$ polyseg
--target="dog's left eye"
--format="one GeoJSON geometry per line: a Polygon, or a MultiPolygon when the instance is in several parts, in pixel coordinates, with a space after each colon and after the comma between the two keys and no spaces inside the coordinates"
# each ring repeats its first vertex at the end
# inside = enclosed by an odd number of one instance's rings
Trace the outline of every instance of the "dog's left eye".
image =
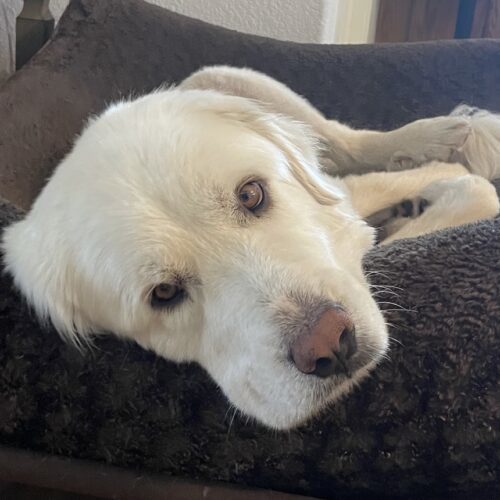
{"type": "Polygon", "coordinates": [[[245,208],[251,211],[255,211],[263,204],[265,195],[264,194],[264,190],[261,184],[255,181],[253,181],[245,184],[241,187],[238,193],[238,196],[241,203],[245,208]]]}
{"type": "Polygon", "coordinates": [[[185,289],[173,284],[163,283],[156,286],[153,290],[151,294],[151,306],[155,308],[170,307],[174,306],[180,302],[185,298],[186,294],[185,289]]]}

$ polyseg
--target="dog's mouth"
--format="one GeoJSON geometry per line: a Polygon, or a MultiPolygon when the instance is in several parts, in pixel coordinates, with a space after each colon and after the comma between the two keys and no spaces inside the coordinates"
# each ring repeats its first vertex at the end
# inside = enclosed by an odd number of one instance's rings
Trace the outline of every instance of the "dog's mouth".
{"type": "Polygon", "coordinates": [[[311,392],[312,409],[311,416],[317,413],[336,400],[342,395],[350,391],[355,385],[368,374],[378,361],[378,357],[367,351],[362,351],[355,354],[348,364],[348,368],[345,372],[336,374],[326,378],[321,378],[313,376],[306,376],[305,381],[311,392]]]}
{"type": "Polygon", "coordinates": [[[349,378],[355,377],[356,373],[365,368],[374,362],[378,361],[380,355],[376,352],[372,352],[368,349],[362,346],[349,362],[350,374],[351,374],[349,378]]]}
{"type": "Polygon", "coordinates": [[[342,396],[346,395],[364,378],[368,375],[377,362],[377,358],[368,350],[360,349],[349,361],[348,369],[344,372],[333,374],[327,377],[321,377],[311,374],[305,374],[299,371],[287,359],[288,369],[292,371],[289,379],[291,384],[288,388],[283,384],[281,392],[271,399],[267,396],[262,397],[265,402],[264,411],[257,414],[251,412],[263,423],[277,429],[288,429],[297,427],[316,417],[340,400],[342,396]]]}
{"type": "Polygon", "coordinates": [[[238,380],[228,378],[219,363],[213,371],[226,382],[224,389],[231,402],[243,412],[268,426],[278,429],[289,429],[304,423],[330,406],[357,386],[359,382],[367,376],[384,355],[387,343],[384,320],[374,305],[363,303],[364,314],[360,314],[355,304],[342,304],[333,300],[313,295],[295,293],[275,300],[270,308],[269,322],[259,338],[262,342],[255,343],[252,360],[243,356],[241,365],[247,368],[236,373],[238,380]]]}
{"type": "Polygon", "coordinates": [[[357,351],[347,360],[345,370],[338,370],[327,375],[315,373],[303,373],[291,359],[287,349],[281,350],[277,357],[271,354],[264,366],[259,369],[254,365],[244,374],[240,383],[234,385],[226,394],[233,404],[246,414],[256,419],[265,425],[277,429],[289,429],[301,425],[328,408],[343,396],[349,393],[372,369],[380,358],[381,351],[372,346],[369,339],[361,337],[358,343],[357,351]]]}

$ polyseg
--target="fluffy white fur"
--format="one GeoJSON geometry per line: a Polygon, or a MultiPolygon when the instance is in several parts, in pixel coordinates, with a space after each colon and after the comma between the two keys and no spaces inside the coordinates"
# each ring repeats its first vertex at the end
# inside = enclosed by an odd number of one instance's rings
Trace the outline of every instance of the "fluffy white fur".
{"type": "MultiPolygon", "coordinates": [[[[78,343],[93,333],[111,332],[138,342],[142,346],[175,361],[197,361],[209,372],[236,408],[273,428],[287,428],[297,425],[346,392],[369,372],[387,350],[387,328],[362,271],[361,260],[374,241],[374,231],[361,217],[421,192],[435,181],[453,181],[471,201],[466,215],[474,220],[498,213],[498,200],[483,178],[468,175],[463,167],[440,164],[428,167],[426,180],[414,175],[409,182],[398,172],[353,176],[340,181],[321,172],[317,143],[326,140],[313,123],[305,124],[291,111],[219,90],[199,89],[192,85],[161,91],[110,107],[103,115],[89,123],[69,155],[61,163],[24,220],[6,229],[3,241],[6,267],[41,318],[50,320],[64,337],[78,343]],[[342,304],[355,322],[358,351],[353,359],[356,369],[351,378],[333,376],[323,379],[299,372],[289,360],[290,341],[276,317],[291,314],[308,304],[326,300],[342,304]],[[245,212],[238,202],[237,189],[246,180],[262,180],[268,192],[269,205],[259,217],[245,212]],[[171,310],[155,310],[149,303],[150,292],[156,284],[182,281],[189,297],[171,310]],[[377,184],[383,175],[390,176],[399,187],[385,197],[388,177],[377,184]]],[[[469,124],[454,116],[446,125],[446,140],[462,144],[469,124]]],[[[442,214],[443,224],[412,226],[410,235],[464,222],[463,210],[452,222],[442,214]]],[[[437,201],[450,186],[436,187],[429,197],[437,201]]],[[[374,156],[391,159],[397,151],[384,149],[374,156]]],[[[410,142],[404,156],[412,149],[422,156],[419,146],[410,142]]],[[[339,153],[344,159],[351,155],[349,150],[339,153]]],[[[348,136],[355,133],[345,126],[348,136]]]]}

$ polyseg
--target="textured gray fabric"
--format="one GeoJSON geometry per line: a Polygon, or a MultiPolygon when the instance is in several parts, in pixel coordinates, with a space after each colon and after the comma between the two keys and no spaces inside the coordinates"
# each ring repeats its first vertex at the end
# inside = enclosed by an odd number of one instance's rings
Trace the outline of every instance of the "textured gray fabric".
{"type": "MultiPolygon", "coordinates": [[[[343,498],[370,493],[386,499],[398,495],[405,497],[493,498],[500,493],[498,478],[500,467],[499,406],[500,309],[500,219],[374,249],[366,260],[367,271],[373,273],[372,283],[382,287],[377,297],[391,327],[392,344],[389,359],[353,394],[304,427],[290,433],[274,433],[234,415],[218,390],[203,371],[194,365],[176,366],[134,346],[112,338],[99,340],[97,349],[80,353],[62,342],[52,329],[42,330],[4,276],[0,288],[0,443],[67,456],[107,461],[113,464],[208,480],[220,480],[326,497],[338,494],[343,498]]],[[[0,206],[1,221],[11,221],[19,213],[0,206]]]]}

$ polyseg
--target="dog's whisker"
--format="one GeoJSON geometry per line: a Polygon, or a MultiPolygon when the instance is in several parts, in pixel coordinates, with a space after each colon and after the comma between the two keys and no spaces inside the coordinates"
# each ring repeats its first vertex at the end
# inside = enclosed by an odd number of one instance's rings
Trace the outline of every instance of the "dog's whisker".
{"type": "Polygon", "coordinates": [[[389,353],[378,353],[377,355],[373,355],[372,357],[372,361],[377,361],[380,359],[387,361],[391,361],[391,359],[389,353]]]}
{"type": "Polygon", "coordinates": [[[373,270],[371,271],[365,271],[365,276],[367,277],[376,276],[380,276],[387,279],[392,279],[395,275],[395,273],[390,273],[392,272],[385,270],[387,271],[382,272],[382,271],[373,270]]]}
{"type": "Polygon", "coordinates": [[[388,290],[378,290],[373,292],[372,291],[372,296],[376,297],[388,295],[394,296],[395,298],[399,298],[399,294],[395,292],[388,290]]]}
{"type": "Polygon", "coordinates": [[[403,291],[403,288],[396,286],[389,285],[385,284],[381,285],[377,285],[372,283],[368,283],[371,288],[378,288],[386,290],[394,290],[403,291]]]}
{"type": "Polygon", "coordinates": [[[386,320],[384,321],[387,328],[388,327],[390,329],[394,329],[399,327],[396,323],[390,322],[386,320]]]}
{"type": "Polygon", "coordinates": [[[223,420],[224,421],[226,421],[227,417],[229,413],[233,408],[233,405],[230,403],[228,403],[228,407],[224,415],[223,420]]]}
{"type": "Polygon", "coordinates": [[[413,312],[415,311],[411,309],[399,308],[384,308],[380,310],[383,312],[381,313],[386,313],[403,312],[413,312]]]}
{"type": "Polygon", "coordinates": [[[396,343],[402,346],[404,346],[403,342],[398,339],[394,338],[396,337],[390,336],[388,338],[391,344],[392,343],[396,343]]]}
{"type": "Polygon", "coordinates": [[[389,305],[394,306],[394,309],[383,308],[387,311],[392,311],[396,310],[408,312],[415,312],[415,309],[409,308],[393,302],[387,301],[381,301],[377,303],[380,305],[389,305]]]}
{"type": "Polygon", "coordinates": [[[238,414],[238,409],[233,405],[232,404],[226,413],[226,417],[227,415],[227,414],[232,408],[232,414],[231,418],[229,422],[228,428],[226,436],[226,440],[230,439],[229,438],[230,432],[232,428],[237,412],[238,414]]]}

